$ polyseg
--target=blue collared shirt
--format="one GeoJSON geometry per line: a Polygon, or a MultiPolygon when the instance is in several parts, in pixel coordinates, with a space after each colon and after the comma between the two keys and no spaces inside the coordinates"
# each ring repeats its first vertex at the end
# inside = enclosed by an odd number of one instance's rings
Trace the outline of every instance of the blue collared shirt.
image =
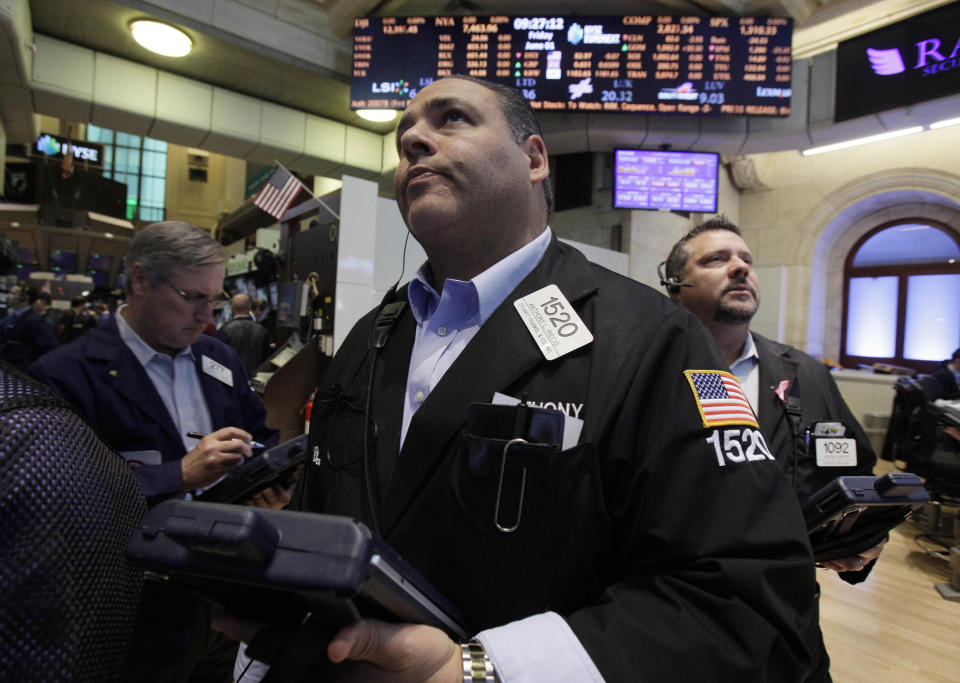
{"type": "Polygon", "coordinates": [[[160,397],[183,442],[185,453],[194,447],[199,440],[185,436],[188,430],[205,434],[212,431],[212,422],[197,372],[196,361],[191,347],[184,348],[174,357],[156,351],[140,337],[126,321],[121,312],[126,306],[121,306],[116,317],[119,335],[143,367],[160,397]]]}
{"type": "Polygon", "coordinates": [[[492,266],[469,281],[447,279],[439,295],[431,284],[429,264],[424,264],[409,285],[408,294],[411,310],[417,324],[414,344],[410,360],[404,403],[401,442],[402,447],[413,415],[490,315],[533,269],[540,260],[549,245],[552,233],[548,227],[535,239],[492,266]]]}
{"type": "Polygon", "coordinates": [[[731,373],[737,377],[755,413],[758,414],[759,382],[759,358],[752,335],[748,332],[743,350],[738,358],[731,366],[731,373]]]}

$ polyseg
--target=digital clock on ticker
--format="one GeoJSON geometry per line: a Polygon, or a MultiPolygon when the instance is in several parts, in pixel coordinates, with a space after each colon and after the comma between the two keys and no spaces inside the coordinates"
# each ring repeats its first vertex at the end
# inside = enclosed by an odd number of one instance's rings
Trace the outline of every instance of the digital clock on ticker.
{"type": "Polygon", "coordinates": [[[351,109],[404,109],[419,89],[446,75],[469,75],[515,87],[537,111],[642,113],[646,114],[786,116],[790,114],[792,21],[786,18],[637,16],[531,16],[387,17],[355,19],[351,91],[351,109]]]}

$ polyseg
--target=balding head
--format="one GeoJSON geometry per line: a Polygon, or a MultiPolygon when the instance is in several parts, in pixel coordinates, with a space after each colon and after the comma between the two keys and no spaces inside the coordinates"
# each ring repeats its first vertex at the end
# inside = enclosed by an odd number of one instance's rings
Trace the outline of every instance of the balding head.
{"type": "Polygon", "coordinates": [[[230,304],[232,312],[234,316],[241,315],[249,315],[251,308],[251,299],[247,294],[239,293],[233,296],[230,304]]]}

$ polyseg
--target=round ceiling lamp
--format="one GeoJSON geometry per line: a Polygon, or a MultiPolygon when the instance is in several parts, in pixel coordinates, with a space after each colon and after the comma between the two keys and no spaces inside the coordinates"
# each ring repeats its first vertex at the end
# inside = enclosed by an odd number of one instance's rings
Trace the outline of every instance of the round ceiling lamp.
{"type": "Polygon", "coordinates": [[[397,111],[392,109],[361,109],[356,111],[357,115],[366,120],[373,122],[387,122],[392,121],[396,117],[397,111]]]}
{"type": "Polygon", "coordinates": [[[154,20],[144,19],[130,21],[129,28],[135,41],[143,47],[153,52],[164,56],[177,57],[185,56],[192,50],[193,42],[185,32],[171,25],[154,20]]]}

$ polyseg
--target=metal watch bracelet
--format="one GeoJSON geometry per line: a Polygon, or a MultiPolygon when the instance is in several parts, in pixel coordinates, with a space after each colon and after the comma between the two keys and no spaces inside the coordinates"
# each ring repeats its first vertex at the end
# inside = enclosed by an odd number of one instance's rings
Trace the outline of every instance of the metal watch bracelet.
{"type": "Polygon", "coordinates": [[[486,655],[482,644],[476,640],[461,644],[463,675],[464,683],[497,683],[497,678],[494,672],[492,663],[486,655]]]}

